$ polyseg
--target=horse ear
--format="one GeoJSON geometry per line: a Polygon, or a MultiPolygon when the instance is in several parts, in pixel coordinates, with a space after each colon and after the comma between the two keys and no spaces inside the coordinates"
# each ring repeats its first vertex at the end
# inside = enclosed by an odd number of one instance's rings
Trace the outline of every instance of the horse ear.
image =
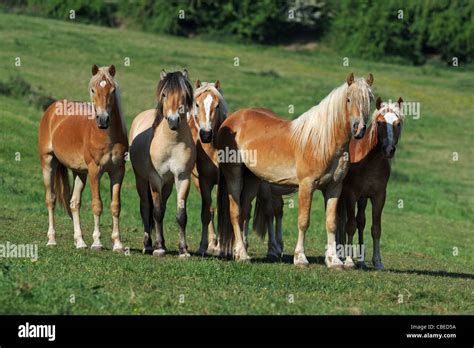
{"type": "Polygon", "coordinates": [[[376,109],[379,110],[381,108],[382,100],[380,96],[378,96],[376,100],[376,109]]]}
{"type": "Polygon", "coordinates": [[[397,102],[399,105],[400,108],[402,103],[403,103],[403,100],[400,96],[397,102]]]}
{"type": "Polygon", "coordinates": [[[92,74],[94,77],[97,73],[99,69],[97,65],[95,63],[92,67],[91,72],[92,70],[92,74]]]}
{"type": "Polygon", "coordinates": [[[368,79],[367,77],[366,81],[370,87],[371,86],[372,86],[374,79],[372,74],[370,73],[369,72],[368,79]]]}
{"type": "Polygon", "coordinates": [[[221,85],[219,80],[216,80],[215,85],[214,83],[214,87],[218,90],[220,90],[221,85]]]}
{"type": "Polygon", "coordinates": [[[183,72],[182,73],[185,78],[188,79],[188,74],[189,76],[187,69],[183,69],[183,72]]]}
{"type": "Polygon", "coordinates": [[[163,69],[162,69],[160,73],[160,80],[164,80],[167,75],[166,71],[163,69]]]}
{"type": "Polygon", "coordinates": [[[346,81],[349,87],[353,82],[354,80],[354,76],[352,72],[347,76],[346,81]]]}
{"type": "Polygon", "coordinates": [[[109,70],[109,74],[113,77],[114,77],[116,73],[116,69],[114,65],[111,65],[108,70],[109,70]]]}
{"type": "Polygon", "coordinates": [[[196,82],[195,88],[196,87],[197,88],[201,87],[202,84],[200,80],[198,79],[196,82]]]}

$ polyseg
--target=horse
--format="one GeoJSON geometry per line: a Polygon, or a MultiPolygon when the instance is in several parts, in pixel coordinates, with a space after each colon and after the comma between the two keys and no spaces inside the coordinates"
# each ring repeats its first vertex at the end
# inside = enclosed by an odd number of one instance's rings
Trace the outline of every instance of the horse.
{"type": "Polygon", "coordinates": [[[196,148],[187,119],[193,103],[193,89],[190,83],[187,70],[167,73],[162,69],[156,93],[158,101],[156,108],[144,111],[137,115],[132,124],[129,136],[130,146],[130,157],[136,180],[136,186],[140,201],[140,211],[144,229],[144,253],[159,257],[164,256],[166,252],[165,241],[163,231],[163,219],[165,214],[167,201],[175,183],[177,194],[177,205],[176,220],[179,227],[179,254],[182,259],[190,257],[186,240],[186,227],[187,221],[186,202],[190,187],[190,176],[196,160],[196,148]],[[153,219],[155,224],[156,239],[153,247],[151,236],[153,219]]]}
{"type": "MultiPolygon", "coordinates": [[[[361,140],[350,140],[350,159],[351,163],[348,173],[343,182],[343,187],[338,207],[339,216],[343,221],[348,239],[345,251],[349,250],[349,255],[346,256],[345,267],[356,267],[352,257],[355,253],[351,252],[348,248],[352,244],[355,231],[357,226],[359,238],[359,267],[367,268],[364,258],[363,237],[363,232],[366,224],[365,211],[369,198],[372,205],[372,225],[371,230],[373,241],[373,256],[372,261],[375,269],[380,270],[384,268],[381,258],[380,249],[381,223],[381,217],[386,198],[386,191],[391,169],[391,160],[394,156],[401,133],[404,117],[402,113],[402,97],[395,103],[385,103],[378,97],[376,101],[376,109],[366,135],[361,140]],[[357,204],[357,216],[354,212],[357,204]]],[[[338,234],[345,232],[338,229],[338,234]]]]}
{"type": "Polygon", "coordinates": [[[371,87],[374,78],[371,73],[367,79],[360,78],[355,79],[351,72],[343,84],[335,89],[318,104],[294,120],[290,121],[280,118],[271,110],[259,108],[239,110],[230,115],[222,124],[217,135],[217,143],[220,174],[218,189],[218,230],[221,240],[221,248],[237,260],[245,261],[249,259],[241,231],[244,217],[248,216],[251,202],[257,193],[260,181],[263,180],[276,185],[298,190],[298,226],[299,234],[294,256],[294,265],[309,265],[304,252],[304,241],[306,230],[308,229],[312,195],[315,189],[322,190],[325,199],[326,211],[327,247],[325,258],[326,265],[330,268],[341,268],[343,263],[336,254],[335,231],[337,201],[342,188],[342,180],[347,172],[349,164],[347,158],[348,145],[351,137],[360,138],[364,135],[373,97],[371,87]]]}
{"type": "Polygon", "coordinates": [[[79,216],[82,192],[88,176],[92,195],[92,208],[94,216],[94,225],[92,249],[99,250],[103,247],[100,240],[100,218],[103,208],[100,193],[100,178],[105,171],[110,176],[111,210],[113,221],[112,235],[113,251],[123,251],[119,230],[119,219],[121,207],[120,192],[125,172],[125,155],[128,150],[127,132],[121,108],[119,87],[115,78],[116,70],[114,65],[100,68],[96,65],[92,65],[92,77],[89,83],[89,91],[92,104],[64,100],[55,102],[48,107],[40,121],[38,146],[46,195],[46,204],[49,216],[48,246],[56,245],[54,222],[54,211],[57,198],[62,203],[73,220],[74,230],[74,241],[76,248],[86,248],[87,246],[83,239],[79,216]],[[72,170],[74,185],[71,193],[68,175],[68,169],[72,170]]]}
{"type": "Polygon", "coordinates": [[[227,116],[227,105],[224,99],[219,79],[214,83],[201,82],[197,79],[194,94],[194,105],[192,114],[188,121],[196,147],[197,156],[196,163],[192,173],[193,182],[201,194],[202,206],[201,212],[202,234],[200,245],[197,254],[203,255],[206,253],[213,255],[218,255],[220,249],[216,235],[214,225],[214,210],[212,206],[212,191],[215,185],[217,185],[219,174],[218,170],[217,151],[215,147],[215,136],[220,126],[227,116]]]}

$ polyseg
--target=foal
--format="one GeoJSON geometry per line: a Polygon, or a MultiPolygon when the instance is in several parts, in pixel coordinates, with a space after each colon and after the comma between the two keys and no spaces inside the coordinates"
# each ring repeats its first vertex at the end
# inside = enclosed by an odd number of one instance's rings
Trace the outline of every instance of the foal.
{"type": "Polygon", "coordinates": [[[136,179],[136,185],[140,200],[140,210],[145,232],[144,237],[144,253],[151,253],[155,256],[164,256],[166,251],[163,229],[163,220],[166,208],[166,203],[172,191],[174,182],[177,192],[177,207],[176,220],[178,224],[180,236],[179,249],[180,257],[186,258],[190,256],[187,250],[185,231],[187,222],[186,202],[190,186],[190,175],[195,163],[196,151],[190,128],[187,122],[187,115],[192,108],[193,96],[193,90],[188,78],[187,70],[168,73],[162,70],[157,90],[158,105],[155,110],[151,109],[138,114],[132,124],[130,134],[130,156],[136,179]],[[156,232],[156,241],[153,248],[151,238],[153,218],[155,222],[156,232]]]}
{"type": "Polygon", "coordinates": [[[196,89],[194,93],[194,105],[192,115],[188,121],[196,147],[197,155],[196,164],[193,170],[192,176],[195,186],[199,189],[202,200],[201,220],[202,222],[202,234],[200,246],[197,253],[201,255],[208,253],[214,255],[219,255],[219,247],[214,227],[214,210],[212,206],[212,191],[214,187],[218,182],[218,165],[217,150],[215,146],[215,137],[220,126],[227,116],[227,106],[224,99],[219,80],[214,83],[202,82],[198,80],[196,83],[196,89]]]}
{"type": "MultiPolygon", "coordinates": [[[[369,127],[365,137],[359,140],[351,140],[349,149],[351,164],[348,174],[345,178],[338,208],[340,217],[345,215],[344,210],[347,215],[346,230],[348,238],[347,245],[352,245],[353,237],[357,226],[359,237],[359,242],[361,253],[359,266],[366,267],[363,250],[363,233],[366,221],[365,212],[368,198],[372,202],[372,220],[373,256],[372,261],[375,268],[379,270],[384,269],[380,253],[381,217],[386,197],[386,190],[391,170],[390,161],[394,156],[397,144],[400,137],[404,118],[401,112],[402,98],[398,99],[397,103],[382,103],[379,96],[376,101],[376,109],[372,122],[369,127]],[[355,210],[356,202],[358,207],[357,216],[355,216],[355,210]]],[[[348,254],[344,263],[345,267],[355,267],[352,257],[348,254]]]]}
{"type": "Polygon", "coordinates": [[[39,135],[39,150],[46,193],[46,203],[49,215],[48,245],[52,246],[56,245],[54,223],[54,212],[56,200],[59,199],[73,219],[74,227],[74,240],[76,248],[85,248],[86,245],[82,237],[79,216],[81,197],[87,177],[89,177],[92,196],[92,208],[94,216],[93,249],[101,250],[99,224],[102,207],[99,184],[102,173],[107,172],[110,178],[111,202],[111,209],[113,220],[112,238],[114,251],[122,251],[123,247],[119,236],[120,191],[125,171],[125,153],[128,149],[127,133],[120,105],[120,91],[114,78],[116,70],[114,66],[99,68],[93,64],[89,90],[92,104],[63,100],[52,104],[45,112],[40,122],[39,135]],[[74,181],[72,196],[69,187],[67,168],[72,169],[74,181]]]}

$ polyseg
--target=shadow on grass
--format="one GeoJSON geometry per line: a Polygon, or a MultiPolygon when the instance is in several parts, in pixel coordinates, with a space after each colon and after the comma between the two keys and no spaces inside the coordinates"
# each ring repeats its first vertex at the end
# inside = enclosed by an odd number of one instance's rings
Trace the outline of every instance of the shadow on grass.
{"type": "MultiPolygon", "coordinates": [[[[385,272],[388,272],[402,274],[403,274],[426,275],[440,277],[456,278],[465,279],[474,279],[474,274],[463,273],[455,272],[440,271],[422,270],[404,270],[390,269],[386,269],[385,272]]],[[[374,271],[376,270],[372,270],[370,271],[374,271]]]]}

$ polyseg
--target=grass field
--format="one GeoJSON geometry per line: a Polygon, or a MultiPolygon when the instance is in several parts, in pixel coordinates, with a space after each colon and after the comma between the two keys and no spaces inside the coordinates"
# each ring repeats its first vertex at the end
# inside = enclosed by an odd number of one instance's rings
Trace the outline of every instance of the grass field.
{"type": "MultiPolygon", "coordinates": [[[[39,260],[0,258],[0,314],[363,314],[474,314],[473,163],[473,115],[474,73],[457,68],[411,67],[372,62],[350,57],[350,67],[343,67],[341,56],[324,47],[311,51],[297,51],[284,48],[217,43],[28,17],[0,14],[0,81],[19,75],[34,86],[57,98],[88,100],[87,86],[91,64],[116,65],[128,128],[136,113],[155,106],[154,94],[161,68],[170,70],[187,67],[193,80],[210,81],[220,79],[231,110],[254,106],[271,108],[285,117],[292,118],[307,110],[343,82],[348,72],[353,71],[358,76],[374,73],[376,95],[395,100],[399,97],[421,104],[421,118],[408,118],[394,164],[383,217],[382,255],[386,270],[381,272],[356,270],[330,271],[322,263],[326,238],[322,197],[318,190],[315,194],[311,222],[306,245],[310,266],[304,269],[293,267],[292,257],[297,235],[297,209],[286,205],[284,221],[285,257],[281,263],[265,263],[266,244],[252,235],[249,250],[254,262],[247,264],[195,256],[182,262],[176,255],[178,235],[174,217],[174,194],[170,199],[165,224],[165,236],[170,253],[164,260],[141,255],[142,231],[132,169],[129,162],[122,192],[121,232],[124,244],[132,249],[129,256],[110,252],[111,216],[106,208],[102,218],[102,240],[108,251],[75,250],[72,223],[62,209],[57,209],[57,248],[46,248],[47,214],[37,148],[37,130],[42,111],[24,99],[0,96],[0,243],[38,243],[39,260]],[[21,57],[21,67],[15,67],[15,57],[21,57]],[[288,114],[289,104],[294,105],[295,114],[288,114]],[[130,57],[130,67],[123,64],[125,57],[130,57]],[[453,152],[458,152],[459,160],[453,162],[453,152]],[[234,66],[235,57],[239,58],[240,66],[234,66]]],[[[188,203],[188,243],[192,252],[198,249],[200,236],[200,197],[193,186],[188,203]]],[[[82,223],[86,244],[91,245],[93,227],[89,188],[83,196],[82,223]]],[[[366,234],[367,260],[371,259],[370,217],[369,213],[366,234]]],[[[109,206],[108,178],[104,177],[102,187],[105,208],[109,206]]]]}

